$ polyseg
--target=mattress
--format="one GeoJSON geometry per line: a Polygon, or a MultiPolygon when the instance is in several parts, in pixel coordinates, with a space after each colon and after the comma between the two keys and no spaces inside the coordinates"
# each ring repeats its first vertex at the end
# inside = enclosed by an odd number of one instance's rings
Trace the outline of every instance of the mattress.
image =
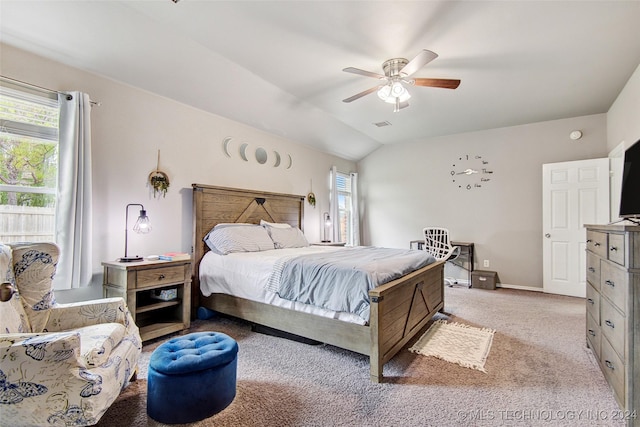
{"type": "Polygon", "coordinates": [[[214,293],[223,293],[250,300],[274,305],[325,317],[333,318],[362,325],[367,324],[370,312],[369,290],[433,262],[434,258],[424,251],[371,247],[352,247],[311,246],[300,248],[279,249],[251,252],[237,252],[221,255],[211,251],[206,253],[200,265],[200,284],[203,295],[208,296],[214,293]]]}
{"type": "Polygon", "coordinates": [[[311,246],[302,248],[277,249],[257,252],[242,252],[219,255],[211,251],[207,252],[202,259],[199,267],[200,277],[200,290],[205,297],[217,293],[222,293],[262,303],[266,303],[315,315],[362,325],[368,323],[360,317],[354,314],[346,312],[338,312],[294,301],[282,299],[276,293],[266,290],[270,276],[276,263],[284,257],[343,250],[342,247],[311,246]]]}

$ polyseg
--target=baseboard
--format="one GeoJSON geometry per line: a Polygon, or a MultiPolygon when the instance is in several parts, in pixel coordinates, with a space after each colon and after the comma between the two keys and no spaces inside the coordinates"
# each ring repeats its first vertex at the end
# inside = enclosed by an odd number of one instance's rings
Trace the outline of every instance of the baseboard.
{"type": "Polygon", "coordinates": [[[528,286],[516,285],[500,283],[497,283],[496,286],[498,288],[505,288],[512,289],[529,291],[538,292],[543,292],[543,288],[537,287],[528,286]]]}
{"type": "MultiPolygon", "coordinates": [[[[496,288],[514,289],[519,290],[529,291],[536,292],[543,292],[543,288],[537,287],[528,286],[516,285],[501,283],[496,283],[496,288]]],[[[469,280],[463,279],[457,279],[452,286],[462,286],[469,287],[469,280]]]]}

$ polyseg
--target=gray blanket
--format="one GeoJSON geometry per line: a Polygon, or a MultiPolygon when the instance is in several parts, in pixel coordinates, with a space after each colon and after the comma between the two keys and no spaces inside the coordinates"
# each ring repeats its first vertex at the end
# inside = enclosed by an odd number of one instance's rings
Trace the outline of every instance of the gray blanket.
{"type": "Polygon", "coordinates": [[[277,262],[266,289],[276,293],[281,298],[312,305],[335,311],[354,313],[368,322],[370,311],[369,290],[423,267],[436,260],[425,251],[369,247],[353,247],[330,252],[296,256],[277,262]]]}

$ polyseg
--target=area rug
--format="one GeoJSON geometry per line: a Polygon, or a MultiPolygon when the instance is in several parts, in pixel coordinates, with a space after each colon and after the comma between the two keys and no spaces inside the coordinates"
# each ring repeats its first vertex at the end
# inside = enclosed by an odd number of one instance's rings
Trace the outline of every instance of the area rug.
{"type": "Polygon", "coordinates": [[[491,347],[495,330],[484,328],[478,328],[459,323],[450,323],[445,320],[441,319],[434,322],[431,326],[409,350],[409,351],[426,356],[432,356],[464,367],[486,372],[484,366],[491,347]]]}

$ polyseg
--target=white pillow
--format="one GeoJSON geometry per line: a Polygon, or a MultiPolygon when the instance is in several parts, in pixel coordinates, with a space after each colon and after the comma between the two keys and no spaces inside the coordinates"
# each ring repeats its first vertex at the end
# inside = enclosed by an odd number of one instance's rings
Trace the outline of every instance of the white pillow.
{"type": "Polygon", "coordinates": [[[307,247],[309,244],[306,238],[300,229],[292,227],[285,228],[265,226],[274,243],[276,249],[292,248],[307,247]]]}
{"type": "Polygon", "coordinates": [[[255,224],[235,223],[225,223],[216,225],[205,237],[204,240],[211,250],[219,254],[224,255],[235,252],[254,252],[274,249],[274,243],[267,232],[264,227],[255,224]]]}
{"type": "Polygon", "coordinates": [[[274,223],[268,222],[264,220],[261,220],[260,223],[261,226],[266,226],[276,228],[281,228],[285,229],[292,228],[292,226],[290,224],[286,223],[274,223]]]}

